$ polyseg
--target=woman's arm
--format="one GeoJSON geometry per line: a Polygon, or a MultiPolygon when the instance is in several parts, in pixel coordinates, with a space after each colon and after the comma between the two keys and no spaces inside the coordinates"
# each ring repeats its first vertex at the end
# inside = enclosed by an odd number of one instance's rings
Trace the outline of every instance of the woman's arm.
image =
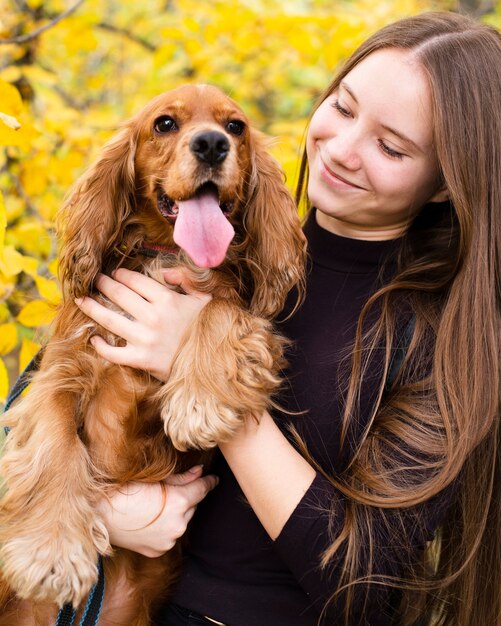
{"type": "Polygon", "coordinates": [[[231,440],[219,446],[248,501],[265,529],[273,540],[277,538],[285,524],[307,491],[316,476],[315,470],[292,446],[277,426],[269,414],[265,412],[259,422],[249,419],[231,440]]]}

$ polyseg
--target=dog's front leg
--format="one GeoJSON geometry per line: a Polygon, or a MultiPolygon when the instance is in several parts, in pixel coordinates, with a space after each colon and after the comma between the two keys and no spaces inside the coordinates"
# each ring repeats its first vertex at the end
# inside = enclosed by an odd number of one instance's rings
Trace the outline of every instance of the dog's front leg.
{"type": "Polygon", "coordinates": [[[171,376],[159,392],[166,433],[176,448],[183,450],[191,448],[208,449],[230,438],[241,425],[243,420],[250,415],[259,419],[263,411],[270,406],[271,396],[280,383],[279,372],[284,363],[282,358],[284,340],[273,331],[270,322],[252,315],[226,300],[214,299],[205,307],[188,335],[183,342],[173,364],[171,376]]]}
{"type": "Polygon", "coordinates": [[[75,607],[82,601],[97,577],[97,554],[109,551],[108,533],[92,507],[99,493],[87,451],[78,435],[75,417],[79,395],[69,388],[76,381],[77,372],[65,372],[62,366],[43,368],[44,363],[51,362],[50,343],[41,370],[36,376],[30,391],[18,404],[7,412],[6,421],[12,428],[7,438],[0,466],[4,489],[0,504],[0,558],[3,577],[21,598],[38,601],[51,601],[60,605],[70,601],[75,607]]]}

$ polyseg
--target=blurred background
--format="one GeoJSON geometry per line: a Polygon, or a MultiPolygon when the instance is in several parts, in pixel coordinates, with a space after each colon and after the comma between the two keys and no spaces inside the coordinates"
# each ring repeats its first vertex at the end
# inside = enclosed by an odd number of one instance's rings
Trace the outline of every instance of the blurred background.
{"type": "Polygon", "coordinates": [[[48,325],[61,295],[57,283],[57,246],[54,236],[54,218],[63,198],[79,175],[87,168],[120,122],[139,110],[152,97],[185,82],[215,83],[238,101],[256,127],[275,138],[273,153],[285,170],[289,187],[294,188],[299,153],[310,109],[336,68],[366,36],[395,19],[429,10],[465,11],[501,28],[501,0],[145,0],[141,1],[105,0],[0,0],[0,407],[16,377],[46,338],[48,325]]]}

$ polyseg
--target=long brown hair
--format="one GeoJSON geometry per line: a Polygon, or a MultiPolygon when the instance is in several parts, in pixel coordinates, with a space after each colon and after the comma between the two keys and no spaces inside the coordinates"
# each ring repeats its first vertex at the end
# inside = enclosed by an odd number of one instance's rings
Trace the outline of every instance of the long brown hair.
{"type": "MultiPolygon", "coordinates": [[[[371,52],[389,47],[411,50],[427,75],[432,93],[434,140],[441,173],[451,201],[425,206],[403,237],[395,276],[366,303],[358,323],[342,432],[347,433],[357,412],[357,397],[371,355],[377,346],[386,345],[385,369],[378,397],[368,428],[342,476],[328,478],[346,496],[347,506],[343,529],[323,556],[323,567],[341,559],[344,574],[333,600],[343,600],[346,625],[356,623],[357,617],[350,609],[361,585],[357,583],[393,585],[405,590],[398,623],[443,626],[501,625],[501,459],[500,422],[501,168],[501,37],[497,30],[455,13],[426,13],[388,25],[370,38],[353,54],[320,99],[319,104],[335,90],[344,76],[371,52]],[[399,534],[399,529],[413,527],[426,537],[431,534],[423,526],[427,508],[439,493],[450,503],[432,542],[428,541],[421,564],[412,553],[408,531],[399,534]],[[401,338],[401,311],[411,311],[415,323],[401,371],[388,392],[385,386],[392,356],[401,338]],[[401,554],[409,555],[397,569],[398,577],[378,576],[377,563],[387,546],[399,544],[401,554]],[[377,323],[367,332],[367,313],[376,305],[379,314],[377,323]]],[[[298,201],[305,199],[308,170],[304,153],[297,192],[298,201]]]]}

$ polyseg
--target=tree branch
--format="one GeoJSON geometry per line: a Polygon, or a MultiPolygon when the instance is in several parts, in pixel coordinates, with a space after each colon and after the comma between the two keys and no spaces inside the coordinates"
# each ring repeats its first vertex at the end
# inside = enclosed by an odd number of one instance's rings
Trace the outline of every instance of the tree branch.
{"type": "Polygon", "coordinates": [[[111,24],[103,22],[97,24],[98,27],[108,31],[122,35],[142,46],[146,49],[152,52],[156,51],[157,47],[145,39],[136,35],[124,28],[117,27],[111,24]]]}
{"type": "Polygon", "coordinates": [[[78,9],[85,0],[78,0],[74,5],[59,15],[43,26],[27,34],[7,39],[0,39],[0,44],[19,44],[28,42],[38,37],[42,33],[51,28],[78,9]]]}

